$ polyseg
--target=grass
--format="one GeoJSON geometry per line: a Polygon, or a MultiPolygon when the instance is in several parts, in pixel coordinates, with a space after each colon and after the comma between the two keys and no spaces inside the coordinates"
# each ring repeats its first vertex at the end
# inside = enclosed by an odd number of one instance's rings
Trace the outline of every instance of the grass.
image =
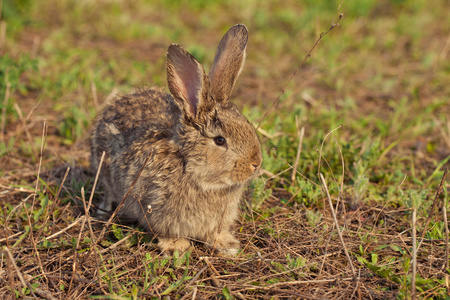
{"type": "MultiPolygon", "coordinates": [[[[449,299],[448,221],[444,215],[448,209],[448,181],[444,171],[450,167],[450,112],[448,79],[450,75],[450,25],[446,0],[436,0],[431,4],[424,0],[361,1],[345,0],[341,3],[326,1],[232,1],[60,1],[2,0],[1,7],[0,45],[0,102],[1,120],[0,161],[0,298],[182,299],[199,298],[244,299],[266,298],[343,299],[449,299]],[[200,244],[191,252],[162,258],[150,238],[141,229],[118,224],[109,225],[105,236],[100,236],[104,223],[92,214],[86,217],[83,201],[92,194],[95,170],[89,170],[89,137],[91,123],[105,101],[116,93],[127,93],[138,86],[166,86],[165,54],[170,43],[180,43],[206,66],[211,66],[215,48],[222,34],[235,23],[246,23],[250,32],[246,64],[233,93],[234,102],[255,125],[260,124],[265,174],[251,183],[242,203],[242,213],[235,230],[243,250],[234,258],[214,257],[200,244]],[[339,19],[339,13],[344,13],[340,25],[324,36],[309,58],[289,83],[290,78],[320,35],[339,19]]],[[[102,196],[101,188],[94,193],[94,200],[102,196]]]]}

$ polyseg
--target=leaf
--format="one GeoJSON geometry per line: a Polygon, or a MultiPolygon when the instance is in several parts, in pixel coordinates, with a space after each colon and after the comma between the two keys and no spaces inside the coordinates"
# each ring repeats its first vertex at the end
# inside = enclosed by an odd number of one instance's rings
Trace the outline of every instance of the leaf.
{"type": "Polygon", "coordinates": [[[228,287],[226,286],[222,289],[222,293],[226,300],[227,299],[235,299],[231,294],[231,293],[228,287]]]}
{"type": "Polygon", "coordinates": [[[362,256],[364,253],[364,249],[362,245],[359,245],[359,252],[362,256]]]}
{"type": "Polygon", "coordinates": [[[361,257],[357,257],[357,260],[361,263],[365,265],[369,264],[368,263],[368,262],[365,258],[361,257]]]}
{"type": "Polygon", "coordinates": [[[48,241],[45,237],[42,243],[42,246],[47,249],[54,247],[54,245],[49,241],[48,241]]]}
{"type": "Polygon", "coordinates": [[[372,260],[372,264],[375,265],[377,264],[378,260],[378,255],[376,253],[372,253],[371,256],[372,260]]]}
{"type": "Polygon", "coordinates": [[[382,245],[375,248],[377,250],[381,250],[387,247],[390,247],[392,245],[382,245]]]}
{"type": "Polygon", "coordinates": [[[151,253],[147,252],[145,254],[145,262],[151,261],[152,260],[152,256],[151,253]]]}
{"type": "Polygon", "coordinates": [[[114,224],[112,226],[112,231],[116,239],[121,240],[125,237],[124,236],[121,228],[114,224]]]}
{"type": "Polygon", "coordinates": [[[402,249],[397,245],[389,245],[391,249],[397,252],[403,253],[404,252],[403,249],[402,249]]]}
{"type": "Polygon", "coordinates": [[[74,237],[72,237],[71,240],[71,242],[73,249],[76,249],[77,243],[77,239],[74,237]]]}
{"type": "Polygon", "coordinates": [[[189,269],[189,258],[190,252],[188,252],[185,254],[186,258],[186,267],[183,275],[180,280],[169,286],[161,295],[166,295],[170,293],[174,290],[178,288],[184,281],[189,279],[192,278],[187,276],[189,269]]]}
{"type": "Polygon", "coordinates": [[[21,234],[19,238],[13,246],[12,248],[16,247],[19,244],[24,240],[29,233],[30,232],[30,228],[27,224],[25,227],[25,231],[22,235],[21,234]]]}
{"type": "Polygon", "coordinates": [[[139,289],[138,288],[134,283],[131,290],[131,294],[134,300],[138,299],[138,293],[139,289]]]}

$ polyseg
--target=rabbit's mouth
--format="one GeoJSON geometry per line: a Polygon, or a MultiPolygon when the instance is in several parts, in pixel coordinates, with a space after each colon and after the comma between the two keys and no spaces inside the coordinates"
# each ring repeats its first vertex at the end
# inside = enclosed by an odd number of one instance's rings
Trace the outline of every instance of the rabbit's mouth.
{"type": "Polygon", "coordinates": [[[244,184],[257,177],[260,173],[261,172],[260,165],[256,166],[253,165],[247,168],[234,168],[232,175],[232,181],[239,183],[244,184]]]}
{"type": "Polygon", "coordinates": [[[241,183],[245,183],[257,177],[261,173],[262,156],[260,151],[256,151],[250,156],[236,161],[234,167],[232,171],[232,177],[233,181],[241,183]]]}

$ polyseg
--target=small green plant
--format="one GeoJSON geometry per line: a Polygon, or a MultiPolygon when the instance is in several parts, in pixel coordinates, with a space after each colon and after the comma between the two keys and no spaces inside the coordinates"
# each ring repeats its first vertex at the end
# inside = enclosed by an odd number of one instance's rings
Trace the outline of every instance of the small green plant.
{"type": "MultiPolygon", "coordinates": [[[[297,178],[297,182],[296,187],[292,186],[288,188],[288,191],[293,194],[296,195],[295,199],[297,203],[304,204],[307,206],[311,206],[315,204],[320,200],[322,196],[322,192],[321,187],[313,183],[308,180],[305,180],[301,178],[297,178]],[[297,189],[301,189],[300,193],[297,189]]],[[[333,190],[329,192],[335,192],[333,190]]]]}
{"type": "MultiPolygon", "coordinates": [[[[410,297],[411,285],[411,275],[409,272],[411,265],[411,258],[407,251],[406,251],[397,245],[393,244],[389,245],[383,245],[376,248],[376,252],[388,247],[392,250],[398,253],[400,257],[387,256],[380,261],[380,257],[375,251],[367,255],[370,260],[358,255],[357,260],[371,270],[374,274],[398,284],[400,288],[399,296],[401,300],[410,297]],[[401,266],[401,272],[399,273],[395,266],[401,266]]],[[[423,279],[420,275],[416,275],[416,288],[419,292],[423,292],[435,288],[438,283],[438,279],[423,279]]]]}
{"type": "Polygon", "coordinates": [[[370,260],[365,259],[367,258],[361,257],[357,257],[357,260],[368,268],[375,274],[376,274],[381,277],[384,278],[388,279],[397,283],[400,283],[399,276],[395,274],[395,269],[385,264],[380,264],[378,261],[378,257],[379,257],[377,253],[370,253],[369,256],[370,260]]]}
{"type": "Polygon", "coordinates": [[[369,180],[366,176],[362,175],[359,175],[354,184],[355,202],[358,203],[363,200],[367,190],[369,182],[369,180]]]}
{"type": "MultiPolygon", "coordinates": [[[[15,112],[14,105],[14,94],[16,90],[21,93],[27,93],[27,88],[25,84],[22,80],[22,75],[27,71],[37,71],[37,60],[31,58],[27,55],[21,55],[17,58],[13,58],[8,54],[0,56],[0,106],[1,118],[9,116],[15,112]],[[5,96],[8,91],[10,96],[5,100],[5,96]]],[[[7,123],[8,118],[7,118],[1,122],[7,123]]],[[[6,148],[6,145],[2,145],[2,148],[6,148]]]]}
{"type": "Polygon", "coordinates": [[[319,211],[307,210],[306,213],[306,215],[309,225],[315,229],[318,225],[323,219],[323,214],[320,212],[319,211]]]}
{"type": "Polygon", "coordinates": [[[270,188],[266,188],[265,185],[265,180],[262,178],[257,178],[250,182],[250,188],[252,192],[252,198],[254,202],[252,207],[256,210],[260,209],[260,206],[272,195],[272,191],[270,188]]]}
{"type": "Polygon", "coordinates": [[[302,267],[306,265],[306,259],[300,256],[296,258],[291,258],[290,253],[286,254],[287,265],[289,269],[296,269],[302,267]]]}
{"type": "Polygon", "coordinates": [[[430,224],[430,229],[426,231],[425,238],[432,240],[434,239],[438,240],[441,239],[445,239],[445,223],[442,221],[431,221],[430,224]]]}

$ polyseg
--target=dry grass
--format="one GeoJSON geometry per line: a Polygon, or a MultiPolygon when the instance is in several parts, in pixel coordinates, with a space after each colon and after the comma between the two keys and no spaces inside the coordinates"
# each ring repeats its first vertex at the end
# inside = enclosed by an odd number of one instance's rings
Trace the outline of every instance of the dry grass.
{"type": "MultiPolygon", "coordinates": [[[[362,268],[356,257],[362,245],[366,253],[385,245],[398,245],[403,248],[411,248],[412,240],[408,231],[410,223],[399,218],[399,210],[377,207],[361,207],[356,211],[339,214],[344,243],[350,253],[352,264],[356,266],[356,276],[354,276],[336,232],[330,213],[325,208],[325,218],[313,226],[309,225],[304,208],[277,207],[275,213],[268,217],[253,215],[254,221],[241,219],[237,236],[243,247],[243,253],[234,258],[213,257],[202,245],[197,245],[191,254],[187,276],[193,276],[170,294],[174,297],[184,297],[189,300],[195,292],[198,298],[214,298],[227,287],[231,295],[239,299],[269,298],[276,295],[279,299],[297,297],[307,299],[396,299],[399,286],[392,281],[376,276],[367,268],[362,268]],[[374,219],[383,220],[385,225],[371,230],[365,230],[366,224],[373,223],[374,219]],[[367,235],[367,242],[361,245],[361,234],[367,235]],[[404,228],[403,232],[398,231],[399,227],[404,228]],[[298,266],[292,263],[298,259],[298,266]]],[[[60,213],[49,209],[50,223],[44,234],[53,245],[47,249],[38,239],[32,243],[30,234],[17,245],[23,230],[8,230],[6,236],[1,241],[8,256],[4,258],[1,277],[4,284],[0,291],[3,299],[11,298],[12,290],[21,290],[23,285],[39,284],[39,288],[34,290],[39,297],[50,299],[46,294],[58,298],[80,299],[92,295],[102,295],[111,293],[108,283],[114,285],[123,281],[141,284],[148,270],[148,253],[152,256],[151,261],[161,259],[154,245],[141,242],[131,248],[126,244],[134,229],[124,228],[125,237],[118,241],[109,233],[109,243],[96,249],[94,240],[99,236],[105,223],[88,216],[93,232],[84,222],[85,216],[77,214],[72,205],[67,204],[60,213]],[[78,241],[76,246],[67,242],[72,239],[78,241]]],[[[444,241],[434,240],[424,240],[421,246],[421,255],[417,259],[417,269],[423,279],[445,277],[442,259],[445,255],[445,248],[438,246],[444,241]]],[[[139,293],[139,298],[158,297],[172,284],[183,276],[185,266],[174,266],[172,258],[167,265],[157,269],[150,276],[158,279],[145,292],[139,293]]],[[[391,257],[394,261],[404,259],[404,255],[391,247],[384,247],[377,253],[381,257],[391,257]]],[[[32,199],[33,191],[21,192],[12,190],[7,195],[15,194],[15,200],[8,203],[20,205],[21,199],[32,199]]],[[[433,294],[432,290],[420,296],[429,299],[433,294]]],[[[395,272],[397,276],[402,277],[402,272],[395,272]]],[[[9,223],[18,222],[14,217],[9,223]]],[[[142,238],[143,234],[139,232],[137,237],[142,238]]]]}
{"type": "MultiPolygon", "coordinates": [[[[275,192],[269,200],[264,203],[264,211],[273,211],[270,215],[262,215],[255,211],[244,213],[236,229],[244,251],[235,258],[214,257],[202,244],[197,244],[189,257],[188,270],[185,263],[177,264],[178,258],[169,259],[166,265],[151,270],[150,264],[162,260],[154,245],[141,241],[146,235],[132,228],[115,224],[123,229],[123,235],[120,239],[107,226],[107,237],[99,239],[106,228],[104,222],[88,215],[83,215],[84,188],[81,192],[82,199],[76,197],[78,205],[60,203],[60,189],[69,194],[76,193],[66,181],[66,177],[73,182],[94,175],[83,169],[63,171],[62,167],[59,172],[45,174],[46,182],[62,182],[56,192],[55,186],[30,188],[13,187],[19,178],[7,178],[0,181],[1,186],[5,188],[0,196],[10,205],[17,207],[10,215],[5,216],[4,231],[0,242],[5,246],[0,279],[4,284],[0,291],[2,299],[10,298],[24,287],[34,291],[34,298],[59,299],[63,298],[78,299],[94,295],[105,295],[115,292],[120,294],[121,282],[140,286],[138,298],[161,298],[169,289],[171,297],[189,299],[197,297],[202,299],[215,298],[220,294],[240,299],[268,298],[337,299],[396,299],[402,278],[408,274],[393,269],[389,280],[373,274],[368,268],[363,268],[357,257],[376,250],[378,257],[389,257],[394,266],[413,255],[406,250],[412,248],[411,223],[403,218],[405,210],[379,205],[374,206],[362,205],[355,211],[347,211],[346,205],[340,205],[337,212],[338,218],[333,222],[332,210],[324,204],[323,218],[314,223],[307,217],[307,208],[298,205],[290,206],[282,205],[280,199],[291,197],[285,191],[275,192]],[[33,220],[33,209],[26,210],[26,219],[20,211],[27,206],[36,207],[37,190],[49,197],[50,203],[45,207],[44,218],[33,220]],[[21,226],[23,222],[35,229],[27,233],[21,226]],[[146,276],[154,280],[150,286],[143,283],[146,276]],[[335,221],[339,224],[342,240],[336,232],[335,221]],[[137,238],[135,245],[128,242],[137,238]],[[348,250],[350,261],[345,257],[348,250]],[[393,277],[400,282],[392,282],[393,277]]],[[[447,249],[440,246],[445,241],[424,239],[421,235],[420,254],[417,258],[417,269],[422,279],[445,277],[445,257],[447,249]]],[[[434,294],[433,289],[419,295],[422,298],[431,298],[434,294]]],[[[343,193],[341,201],[351,203],[351,197],[343,193]]],[[[436,200],[445,180],[445,175],[436,193],[436,200]]],[[[27,181],[36,182],[34,174],[29,174],[27,181]]],[[[122,294],[128,295],[127,288],[122,286],[122,294]]],[[[336,196],[330,196],[329,201],[336,200],[336,196]]],[[[21,182],[28,176],[24,173],[21,182]]]]}
{"type": "Polygon", "coordinates": [[[295,1],[285,1],[286,12],[270,1],[259,7],[252,2],[241,7],[212,1],[209,7],[202,7],[200,0],[184,10],[161,3],[156,7],[140,2],[86,1],[78,6],[69,1],[47,0],[26,13],[23,24],[9,31],[13,18],[1,23],[0,52],[19,61],[25,53],[38,60],[37,71],[24,71],[14,82],[13,65],[6,72],[0,65],[0,74],[4,75],[0,148],[0,299],[85,299],[90,297],[120,299],[394,299],[402,298],[443,299],[449,294],[448,184],[450,126],[448,96],[449,23],[443,9],[445,0],[417,9],[419,2],[383,1],[372,6],[365,15],[346,13],[364,6],[343,3],[343,28],[335,28],[336,8],[331,11],[310,4],[311,15],[295,1]],[[89,168],[89,127],[93,117],[105,101],[118,91],[127,91],[144,83],[164,85],[164,52],[171,41],[193,46],[194,52],[208,63],[212,58],[205,49],[214,49],[218,32],[237,21],[246,23],[251,29],[247,64],[234,93],[239,105],[259,128],[263,142],[266,173],[246,192],[240,219],[235,229],[243,251],[233,258],[212,256],[209,249],[196,242],[193,252],[163,259],[150,238],[138,228],[100,219],[94,214],[96,201],[103,195],[101,187],[93,194],[95,171],[89,168]],[[414,30],[404,24],[409,16],[423,26],[414,30]],[[330,25],[335,29],[325,37],[319,34],[330,25]],[[317,20],[299,31],[304,19],[317,20]],[[300,63],[312,47],[312,59],[300,63]],[[82,15],[80,7],[95,8],[82,15]],[[301,16],[291,16],[290,11],[303,11],[301,16]],[[179,18],[164,18],[175,13],[179,18]],[[412,272],[418,272],[414,283],[412,272]],[[141,70],[145,61],[148,69],[141,70]]]}

